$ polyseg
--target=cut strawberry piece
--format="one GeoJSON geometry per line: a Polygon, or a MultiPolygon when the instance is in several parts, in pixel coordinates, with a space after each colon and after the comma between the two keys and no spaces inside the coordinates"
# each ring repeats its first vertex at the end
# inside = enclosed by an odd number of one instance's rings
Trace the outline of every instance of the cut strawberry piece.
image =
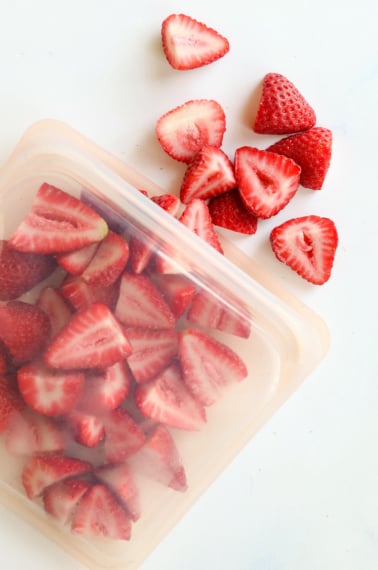
{"type": "Polygon", "coordinates": [[[77,505],[79,501],[83,496],[91,487],[91,483],[81,479],[75,478],[71,478],[59,482],[45,489],[43,496],[43,502],[45,511],[62,524],[65,525],[70,521],[75,511],[77,505]]]}
{"type": "Polygon", "coordinates": [[[24,400],[33,410],[47,416],[58,416],[66,413],[74,407],[80,399],[84,385],[84,374],[76,371],[68,372],[57,370],[53,370],[45,366],[42,362],[35,361],[18,369],[17,375],[17,379],[20,392],[24,400]]]}
{"type": "Polygon", "coordinates": [[[17,390],[17,385],[15,379],[11,376],[4,376],[0,378],[0,434],[4,432],[13,420],[13,418],[18,416],[20,411],[24,409],[25,405],[17,390]]]}
{"type": "Polygon", "coordinates": [[[36,305],[48,315],[50,321],[51,337],[55,337],[69,321],[73,312],[72,310],[59,290],[52,287],[45,287],[41,291],[36,303],[36,305]]]}
{"type": "Polygon", "coordinates": [[[129,223],[122,214],[114,209],[110,204],[105,202],[104,199],[99,197],[95,194],[87,189],[83,189],[80,194],[80,198],[83,203],[87,205],[106,221],[109,229],[121,235],[123,235],[128,229],[129,223]]]}
{"type": "Polygon", "coordinates": [[[44,183],[38,191],[34,199],[31,210],[12,235],[9,240],[10,245],[21,251],[40,253],[58,253],[75,250],[95,242],[99,242],[106,236],[108,229],[106,222],[93,210],[78,199],[59,189],[44,183]]]}
{"type": "Polygon", "coordinates": [[[65,299],[70,302],[73,307],[78,311],[86,309],[94,303],[103,303],[113,310],[117,301],[119,290],[119,283],[118,281],[109,286],[93,285],[88,284],[79,276],[67,276],[61,284],[60,290],[65,299]]]}
{"type": "Polygon", "coordinates": [[[22,482],[26,493],[29,498],[33,499],[41,495],[47,487],[64,479],[81,474],[92,472],[92,467],[91,463],[74,458],[52,453],[35,455],[27,461],[23,469],[22,476],[22,482]]]}
{"type": "Polygon", "coordinates": [[[193,199],[185,208],[179,219],[183,224],[195,233],[202,239],[218,251],[223,254],[223,250],[216,232],[212,223],[211,218],[207,204],[202,199],[193,199]]]}
{"type": "Polygon", "coordinates": [[[167,328],[172,328],[175,324],[175,317],[159,291],[149,278],[144,275],[126,273],[122,276],[121,281],[119,298],[115,310],[115,315],[124,325],[135,327],[142,327],[154,329],[167,328]]]}
{"type": "Polygon", "coordinates": [[[191,162],[198,151],[205,145],[211,145],[217,147],[221,147],[226,126],[225,114],[221,106],[216,101],[212,100],[201,99],[199,100],[190,100],[161,116],[156,125],[156,134],[159,142],[166,153],[174,159],[187,163],[191,162]]]}
{"type": "Polygon", "coordinates": [[[216,31],[205,24],[183,14],[172,14],[163,21],[161,30],[163,50],[169,63],[174,69],[181,70],[187,70],[200,67],[211,63],[223,57],[229,50],[229,44],[228,40],[216,31]]]}
{"type": "Polygon", "coordinates": [[[127,360],[129,366],[136,382],[141,383],[150,380],[167,367],[177,353],[177,335],[176,331],[168,329],[160,329],[126,328],[126,334],[132,347],[132,351],[127,360]]]}
{"type": "Polygon", "coordinates": [[[208,206],[211,218],[213,224],[236,232],[251,235],[256,233],[258,220],[256,216],[249,211],[244,205],[239,193],[238,189],[234,189],[219,196],[214,197],[209,201],[208,206]]]}
{"type": "Polygon", "coordinates": [[[95,475],[102,483],[108,487],[128,513],[133,521],[137,521],[141,515],[140,501],[139,492],[129,468],[127,464],[121,464],[119,465],[108,465],[100,468],[95,471],[95,475]]]}
{"type": "Polygon", "coordinates": [[[289,220],[273,229],[270,237],[272,249],[278,259],[295,271],[303,278],[312,283],[320,285],[326,282],[330,277],[338,241],[338,235],[334,222],[327,218],[312,215],[289,220]]]}
{"type": "Polygon", "coordinates": [[[5,345],[0,338],[0,379],[7,373],[8,367],[8,352],[5,345]]]}
{"type": "Polygon", "coordinates": [[[316,121],[316,116],[314,110],[308,103],[292,82],[282,75],[277,73],[268,73],[264,78],[262,88],[262,93],[253,128],[255,132],[267,134],[283,134],[299,132],[310,128],[314,126],[316,121]]]}
{"type": "Polygon", "coordinates": [[[228,307],[220,300],[210,293],[205,291],[200,291],[195,296],[189,309],[187,317],[190,322],[203,327],[214,329],[232,334],[244,338],[250,337],[251,328],[249,318],[243,312],[242,307],[228,307]]]}
{"type": "Polygon", "coordinates": [[[54,257],[40,254],[20,252],[15,249],[5,240],[0,240],[0,301],[12,300],[17,298],[27,292],[50,275],[56,267],[54,257]]]}
{"type": "Polygon", "coordinates": [[[43,349],[50,335],[51,328],[49,319],[46,313],[36,306],[20,301],[10,301],[0,305],[0,337],[10,355],[12,361],[15,366],[20,365],[36,357],[43,349]]]}
{"type": "Polygon", "coordinates": [[[99,245],[95,253],[90,262],[82,274],[82,277],[85,282],[92,285],[97,285],[107,287],[114,283],[118,278],[124,269],[126,265],[129,255],[129,248],[127,242],[119,235],[109,230],[107,235],[99,245]]]}
{"type": "Polygon", "coordinates": [[[137,472],[139,472],[143,475],[170,487],[177,491],[183,492],[187,490],[187,483],[185,470],[178,452],[176,444],[170,432],[163,425],[158,425],[153,430],[142,449],[132,458],[131,463],[137,472]]]}
{"type": "Polygon", "coordinates": [[[282,155],[247,146],[237,148],[235,155],[235,173],[241,198],[246,208],[254,215],[261,218],[268,218],[276,214],[286,206],[298,189],[300,176],[300,167],[292,160],[282,155]]]}
{"type": "Polygon", "coordinates": [[[106,458],[109,463],[120,463],[124,461],[130,456],[139,450],[143,446],[145,439],[144,433],[140,427],[126,411],[120,407],[108,413],[102,417],[104,423],[106,436],[105,441],[105,454],[106,458]]]}
{"type": "Polygon", "coordinates": [[[46,364],[52,368],[69,369],[100,368],[106,368],[126,358],[131,353],[131,347],[120,325],[108,307],[97,302],[84,310],[73,315],[69,322],[48,346],[44,356],[46,364]]]}
{"type": "Polygon", "coordinates": [[[75,275],[80,275],[86,268],[93,257],[100,243],[94,243],[89,245],[82,248],[57,255],[56,258],[58,263],[64,270],[70,274],[75,275]]]}
{"type": "Polygon", "coordinates": [[[195,400],[184,385],[179,365],[175,363],[167,368],[151,381],[140,385],[136,388],[135,395],[135,401],[140,411],[147,417],[171,427],[181,429],[193,431],[201,429],[202,425],[206,420],[205,412],[201,405],[195,400]]]}
{"type": "Polygon", "coordinates": [[[184,381],[193,396],[204,406],[209,406],[215,403],[221,396],[227,387],[244,379],[248,374],[247,368],[239,356],[230,348],[199,329],[188,329],[181,332],[179,339],[179,356],[182,368],[184,381]]]}
{"type": "Polygon", "coordinates": [[[5,443],[7,451],[13,455],[31,455],[36,453],[53,452],[62,452],[65,448],[65,439],[58,425],[50,418],[41,415],[25,408],[22,412],[14,416],[8,427],[5,443]]]}
{"type": "Polygon", "coordinates": [[[70,411],[67,417],[68,422],[73,429],[75,441],[84,446],[91,448],[95,447],[101,443],[105,436],[105,430],[104,425],[100,418],[95,415],[83,412],[76,409],[70,411]]]}
{"type": "Polygon", "coordinates": [[[180,200],[175,196],[169,193],[158,195],[151,197],[151,200],[173,216],[176,216],[178,212],[180,204],[180,200]]]}
{"type": "Polygon", "coordinates": [[[155,281],[159,289],[163,295],[176,318],[179,318],[185,311],[189,305],[196,291],[196,286],[193,281],[181,274],[164,274],[155,276],[155,281]]]}
{"type": "Polygon", "coordinates": [[[155,246],[154,240],[151,240],[148,238],[141,239],[135,235],[132,235],[129,242],[129,248],[130,252],[129,257],[129,266],[132,272],[139,274],[143,272],[147,267],[153,255],[155,246]]]}
{"type": "Polygon", "coordinates": [[[131,374],[125,361],[122,361],[102,370],[97,370],[92,373],[87,374],[83,396],[80,405],[80,409],[98,412],[110,410],[119,407],[129,394],[132,380],[131,374]]]}
{"type": "Polygon", "coordinates": [[[187,204],[196,198],[200,198],[204,200],[223,193],[235,187],[236,183],[234,173],[233,166],[227,155],[219,148],[208,145],[204,145],[189,164],[184,175],[180,191],[180,198],[183,203],[187,204]]]}
{"type": "Polygon", "coordinates": [[[289,136],[268,147],[269,151],[284,155],[292,159],[301,167],[300,184],[304,187],[319,191],[323,187],[324,180],[330,165],[332,150],[332,132],[328,129],[321,127],[314,127],[305,132],[289,136]]]}
{"type": "Polygon", "coordinates": [[[125,510],[120,506],[115,498],[105,485],[97,484],[92,486],[84,495],[79,502],[74,513],[71,527],[73,532],[80,535],[102,537],[118,540],[129,540],[131,535],[131,521],[125,510]]]}

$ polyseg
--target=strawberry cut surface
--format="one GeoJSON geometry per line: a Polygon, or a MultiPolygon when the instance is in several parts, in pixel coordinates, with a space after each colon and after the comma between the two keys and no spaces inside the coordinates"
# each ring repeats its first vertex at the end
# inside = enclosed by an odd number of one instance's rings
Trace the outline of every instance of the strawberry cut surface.
{"type": "Polygon", "coordinates": [[[109,463],[120,463],[124,461],[130,456],[135,453],[143,446],[145,439],[144,433],[140,426],[136,423],[129,413],[122,408],[118,408],[109,412],[102,416],[105,429],[105,454],[106,458],[109,463]]]}
{"type": "Polygon", "coordinates": [[[68,275],[63,281],[60,287],[60,291],[65,299],[77,310],[82,310],[86,309],[91,305],[95,303],[101,303],[106,305],[113,310],[117,301],[119,290],[119,280],[109,286],[95,285],[86,283],[81,276],[68,275]]]}
{"type": "Polygon", "coordinates": [[[197,198],[187,204],[179,219],[182,223],[220,253],[223,254],[223,249],[213,225],[212,222],[208,207],[205,201],[197,198]]]}
{"type": "Polygon", "coordinates": [[[58,424],[52,419],[34,412],[26,407],[23,411],[14,416],[8,427],[5,442],[7,451],[12,455],[21,456],[26,456],[38,453],[51,452],[60,452],[65,450],[65,438],[58,424]]]}
{"type": "Polygon", "coordinates": [[[86,374],[86,380],[83,395],[78,407],[89,412],[94,411],[98,413],[114,409],[120,406],[129,394],[132,381],[132,375],[125,361],[120,361],[106,368],[95,370],[86,374]]]}
{"type": "Polygon", "coordinates": [[[127,242],[121,236],[110,230],[107,235],[99,245],[95,253],[82,274],[82,277],[85,282],[92,285],[99,285],[105,287],[112,285],[118,279],[125,267],[129,256],[129,248],[127,242]]]}
{"type": "Polygon", "coordinates": [[[64,525],[70,522],[76,507],[79,501],[82,497],[89,489],[91,485],[90,483],[84,480],[76,478],[71,478],[59,482],[45,489],[42,497],[45,511],[62,524],[64,525]]]}
{"type": "Polygon", "coordinates": [[[13,376],[4,376],[0,378],[0,434],[6,430],[15,416],[17,417],[20,411],[24,410],[25,404],[17,390],[17,386],[16,381],[13,376]]]}
{"type": "Polygon", "coordinates": [[[133,521],[137,521],[141,515],[141,509],[139,491],[137,487],[132,474],[127,464],[120,464],[118,465],[106,465],[96,470],[95,475],[97,479],[111,490],[125,509],[133,521]]]}
{"type": "Polygon", "coordinates": [[[70,303],[69,305],[59,290],[52,287],[44,287],[41,291],[36,303],[36,305],[46,313],[49,318],[51,333],[51,338],[56,336],[69,321],[73,313],[70,303]]]}

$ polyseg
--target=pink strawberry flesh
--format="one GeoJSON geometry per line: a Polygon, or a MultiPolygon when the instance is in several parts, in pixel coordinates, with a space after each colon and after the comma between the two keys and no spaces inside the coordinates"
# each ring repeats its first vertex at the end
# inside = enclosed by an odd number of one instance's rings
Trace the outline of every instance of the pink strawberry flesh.
{"type": "Polygon", "coordinates": [[[129,467],[125,462],[124,464],[114,465],[106,465],[97,469],[95,473],[96,478],[100,480],[101,483],[107,486],[126,510],[133,521],[137,521],[141,515],[141,510],[139,492],[129,467]]]}
{"type": "Polygon", "coordinates": [[[119,280],[109,286],[95,285],[86,283],[81,276],[74,276],[68,275],[63,281],[60,287],[60,291],[66,300],[77,310],[82,310],[86,309],[91,305],[95,303],[101,303],[106,305],[113,310],[117,301],[119,290],[119,280]]]}
{"type": "Polygon", "coordinates": [[[67,302],[59,290],[52,287],[44,287],[41,291],[36,303],[36,305],[46,313],[50,321],[51,337],[55,337],[69,321],[73,312],[71,307],[67,302]]]}
{"type": "Polygon", "coordinates": [[[179,318],[185,311],[190,304],[193,297],[196,291],[196,284],[184,275],[178,274],[161,274],[155,276],[154,280],[163,295],[176,318],[179,318]]]}
{"type": "Polygon", "coordinates": [[[93,257],[96,251],[99,246],[99,243],[93,243],[82,248],[71,251],[57,255],[56,258],[59,265],[67,272],[72,275],[81,275],[93,257]]]}
{"type": "Polygon", "coordinates": [[[36,453],[53,452],[59,452],[64,451],[66,442],[59,425],[52,419],[34,412],[26,407],[23,411],[13,417],[8,427],[5,442],[7,451],[13,455],[28,456],[36,453]]]}
{"type": "Polygon", "coordinates": [[[114,232],[109,231],[107,235],[99,245],[94,255],[85,269],[82,274],[83,280],[89,284],[107,287],[113,284],[121,274],[125,267],[129,256],[129,248],[127,242],[120,236],[114,232]]]}
{"type": "Polygon", "coordinates": [[[74,409],[70,411],[67,417],[68,423],[72,426],[74,434],[74,438],[76,442],[86,447],[91,448],[98,446],[103,440],[105,436],[105,432],[104,425],[100,418],[95,415],[74,409]]]}
{"type": "Polygon", "coordinates": [[[94,411],[98,413],[114,409],[120,406],[128,396],[130,391],[132,380],[132,376],[126,361],[120,361],[109,367],[95,370],[86,374],[86,380],[83,394],[78,408],[89,412],[94,411]]]}
{"type": "Polygon", "coordinates": [[[17,386],[15,378],[12,376],[4,376],[0,378],[0,434],[4,432],[9,426],[15,416],[17,417],[22,410],[24,409],[25,405],[17,390],[17,386]]]}
{"type": "Polygon", "coordinates": [[[43,496],[43,503],[45,511],[55,519],[64,525],[70,522],[79,501],[90,488],[92,484],[87,481],[74,477],[74,478],[63,480],[45,489],[43,496]]]}
{"type": "Polygon", "coordinates": [[[198,198],[191,201],[185,208],[179,219],[182,223],[207,243],[223,255],[223,250],[217,234],[212,223],[212,222],[208,207],[205,201],[198,198]]]}
{"type": "Polygon", "coordinates": [[[103,415],[102,419],[104,423],[105,431],[105,454],[106,458],[109,463],[120,463],[124,461],[130,456],[135,453],[143,446],[145,439],[145,435],[141,428],[123,408],[118,408],[103,415]]]}

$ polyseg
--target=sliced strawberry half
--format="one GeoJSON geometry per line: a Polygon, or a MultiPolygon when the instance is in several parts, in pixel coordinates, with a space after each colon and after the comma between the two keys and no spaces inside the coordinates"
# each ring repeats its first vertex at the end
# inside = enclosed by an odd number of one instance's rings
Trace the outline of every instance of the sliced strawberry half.
{"type": "Polygon", "coordinates": [[[198,151],[205,145],[211,145],[217,147],[221,147],[226,126],[225,114],[221,106],[214,100],[201,99],[197,100],[190,100],[166,113],[158,119],[156,126],[156,133],[158,141],[166,153],[174,159],[187,163],[191,162],[198,151]]]}
{"type": "Polygon", "coordinates": [[[65,448],[65,438],[60,428],[54,420],[25,408],[23,411],[13,417],[8,427],[5,442],[7,451],[12,455],[21,456],[32,455],[36,453],[53,452],[62,452],[65,448]]]}
{"type": "Polygon", "coordinates": [[[87,283],[93,285],[98,285],[103,287],[107,287],[111,285],[118,279],[125,267],[129,256],[129,247],[124,238],[110,230],[107,235],[99,245],[94,255],[82,274],[82,279],[87,283]]]}
{"type": "Polygon", "coordinates": [[[39,189],[34,199],[31,210],[12,235],[9,240],[10,245],[21,251],[40,253],[59,253],[78,249],[95,242],[99,242],[106,236],[108,229],[106,222],[91,208],[73,196],[45,182],[39,189]]]}
{"type": "Polygon", "coordinates": [[[185,208],[179,219],[182,223],[206,242],[218,251],[223,254],[223,250],[216,232],[212,223],[208,207],[205,201],[197,198],[191,201],[185,208]]]}
{"type": "Polygon", "coordinates": [[[307,188],[319,191],[322,187],[331,162],[332,148],[332,132],[328,129],[321,127],[314,127],[305,132],[289,136],[268,147],[269,151],[284,155],[292,159],[301,167],[300,184],[307,188]]]}
{"type": "Polygon", "coordinates": [[[12,376],[4,376],[0,378],[0,434],[6,430],[14,418],[18,416],[20,411],[24,410],[25,404],[17,390],[17,384],[15,378],[12,376]]]}
{"type": "Polygon", "coordinates": [[[80,500],[73,515],[71,526],[73,533],[88,536],[103,537],[118,540],[129,540],[131,535],[131,521],[125,510],[121,507],[113,495],[106,486],[99,484],[95,484],[89,488],[80,500]]]}
{"type": "Polygon", "coordinates": [[[180,200],[175,196],[169,193],[159,195],[153,196],[152,195],[151,200],[173,216],[177,215],[180,205],[180,200]]]}
{"type": "Polygon", "coordinates": [[[66,418],[73,431],[73,435],[76,442],[86,447],[92,448],[98,446],[103,440],[105,436],[105,430],[104,425],[100,418],[96,415],[84,412],[80,410],[74,409],[69,412],[66,418]]]}
{"type": "Polygon", "coordinates": [[[166,57],[169,63],[174,69],[181,70],[187,70],[200,67],[211,63],[223,57],[229,50],[229,44],[228,40],[216,31],[205,24],[194,19],[184,14],[172,14],[163,21],[161,32],[163,49],[166,57]]]}
{"type": "Polygon", "coordinates": [[[227,387],[242,380],[247,377],[248,373],[246,366],[239,356],[229,347],[199,329],[188,329],[180,332],[179,343],[179,356],[183,373],[183,378],[186,385],[195,398],[204,406],[209,406],[215,403],[222,395],[227,387]]]}
{"type": "Polygon", "coordinates": [[[86,381],[82,398],[79,405],[80,408],[89,412],[101,412],[111,410],[119,407],[129,394],[132,380],[132,375],[125,361],[120,361],[109,367],[102,370],[96,370],[86,375],[86,381]]]}
{"type": "Polygon", "coordinates": [[[127,362],[134,378],[137,383],[141,383],[150,380],[167,367],[177,353],[177,332],[170,329],[159,329],[127,328],[126,333],[132,348],[132,353],[127,357],[127,362]]]}
{"type": "Polygon", "coordinates": [[[124,461],[130,456],[138,451],[144,445],[145,437],[143,430],[123,408],[117,408],[102,416],[105,428],[105,454],[106,458],[109,463],[120,463],[124,461]]]}
{"type": "Polygon", "coordinates": [[[74,477],[74,478],[63,480],[45,489],[42,497],[45,511],[62,524],[64,525],[70,522],[78,503],[85,493],[90,489],[91,485],[88,481],[74,477]]]}
{"type": "Polygon", "coordinates": [[[59,290],[52,287],[44,287],[41,291],[36,303],[36,305],[48,315],[50,321],[51,335],[52,338],[56,336],[68,322],[70,320],[73,313],[71,306],[67,302],[62,294],[59,290]]]}
{"type": "Polygon", "coordinates": [[[248,146],[237,148],[235,155],[235,173],[241,198],[246,208],[254,215],[260,218],[268,218],[276,214],[285,207],[295,194],[299,186],[300,174],[300,167],[292,160],[282,155],[248,146]]]}
{"type": "Polygon", "coordinates": [[[178,318],[183,314],[189,305],[196,291],[196,285],[186,276],[179,274],[159,274],[161,275],[156,275],[154,279],[159,289],[168,303],[175,317],[178,318]]]}
{"type": "Polygon", "coordinates": [[[109,286],[94,285],[86,283],[80,276],[74,276],[68,275],[63,281],[60,287],[60,290],[65,299],[77,310],[84,310],[94,303],[103,303],[113,310],[117,300],[119,292],[119,280],[109,286]]]}
{"type": "Polygon", "coordinates": [[[203,408],[192,396],[183,382],[180,368],[178,364],[173,363],[161,373],[151,381],[140,385],[136,388],[135,395],[135,401],[139,409],[143,415],[156,421],[171,427],[191,431],[200,430],[206,420],[205,412],[203,408]]]}
{"type": "Polygon", "coordinates": [[[234,189],[209,200],[208,206],[211,219],[213,224],[239,233],[250,235],[255,234],[257,229],[258,218],[246,208],[240,196],[238,189],[234,189]]]}
{"type": "Polygon", "coordinates": [[[223,150],[214,146],[204,145],[189,164],[184,175],[180,190],[180,198],[183,203],[187,204],[196,198],[200,198],[204,200],[223,193],[235,187],[236,183],[233,166],[230,160],[223,150]]]}
{"type": "Polygon", "coordinates": [[[89,245],[82,248],[57,255],[56,259],[59,265],[67,272],[72,275],[80,275],[86,268],[93,257],[100,243],[94,243],[89,245]]]}
{"type": "Polygon", "coordinates": [[[312,283],[322,285],[330,278],[336,250],[338,243],[338,235],[334,222],[328,218],[312,215],[291,219],[273,229],[270,236],[271,246],[277,258],[299,274],[303,278],[312,283]]]}
{"type": "Polygon", "coordinates": [[[144,275],[125,272],[121,279],[119,298],[115,310],[115,315],[126,326],[151,328],[152,329],[172,328],[175,324],[175,317],[158,289],[148,277],[144,275]]]}
{"type": "Polygon", "coordinates": [[[100,481],[102,483],[107,486],[126,510],[133,521],[137,521],[141,515],[141,511],[139,491],[137,487],[128,465],[124,464],[117,465],[106,465],[96,470],[95,475],[100,481]]]}
{"type": "Polygon", "coordinates": [[[66,369],[106,368],[126,358],[131,352],[131,347],[120,325],[108,307],[100,303],[95,303],[84,310],[73,315],[70,321],[52,341],[45,352],[44,357],[46,364],[53,368],[66,369]]]}
{"type": "Polygon", "coordinates": [[[37,455],[29,459],[24,466],[22,474],[22,482],[26,493],[29,498],[33,499],[41,495],[47,487],[64,479],[81,474],[92,472],[92,467],[91,463],[74,458],[53,453],[37,455]]]}
{"type": "Polygon", "coordinates": [[[313,109],[292,82],[282,75],[277,73],[269,73],[263,78],[262,92],[253,128],[255,132],[267,134],[283,134],[299,132],[310,128],[314,126],[316,121],[316,116],[313,109]]]}

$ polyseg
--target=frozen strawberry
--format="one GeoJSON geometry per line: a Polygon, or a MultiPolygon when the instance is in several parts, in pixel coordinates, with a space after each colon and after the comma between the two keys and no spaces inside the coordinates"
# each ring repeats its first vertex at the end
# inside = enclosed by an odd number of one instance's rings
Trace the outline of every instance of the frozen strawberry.
{"type": "Polygon", "coordinates": [[[79,501],[83,496],[91,487],[91,483],[79,478],[71,478],[59,482],[45,489],[42,497],[45,511],[62,524],[65,525],[70,521],[75,511],[75,509],[79,501]]]}
{"type": "Polygon", "coordinates": [[[179,219],[183,224],[195,233],[202,239],[218,251],[223,254],[223,250],[216,232],[212,223],[211,217],[206,202],[198,198],[191,201],[185,208],[179,219]]]}
{"type": "Polygon", "coordinates": [[[127,397],[130,391],[131,383],[132,379],[130,371],[125,361],[120,361],[109,367],[102,370],[96,370],[86,375],[86,382],[79,408],[87,411],[98,412],[110,410],[114,409],[120,406],[127,397]]]}
{"type": "Polygon", "coordinates": [[[173,363],[151,381],[142,384],[137,387],[135,393],[135,401],[139,409],[145,416],[170,427],[187,430],[200,430],[206,420],[205,412],[203,408],[192,396],[183,382],[180,368],[178,364],[173,363]]]}
{"type": "Polygon", "coordinates": [[[0,303],[0,339],[4,344],[9,354],[14,365],[20,365],[32,359],[42,351],[50,335],[51,328],[49,319],[45,312],[38,307],[22,301],[10,301],[3,304],[0,303]]]}
{"type": "Polygon", "coordinates": [[[13,300],[24,294],[46,278],[55,270],[56,264],[53,257],[41,254],[27,253],[18,251],[11,246],[7,240],[0,240],[0,301],[13,300]]]}
{"type": "Polygon", "coordinates": [[[169,193],[158,195],[151,197],[151,200],[173,216],[176,216],[178,212],[180,204],[180,200],[175,196],[169,193]]]}
{"type": "Polygon", "coordinates": [[[137,521],[140,517],[141,513],[139,491],[129,468],[127,464],[120,464],[118,465],[106,465],[96,470],[95,475],[100,481],[102,483],[107,486],[126,510],[133,521],[137,521]]]}
{"type": "Polygon", "coordinates": [[[45,352],[44,358],[47,365],[53,368],[67,369],[106,368],[126,358],[131,352],[130,345],[120,325],[108,307],[99,303],[95,303],[84,310],[74,314],[68,323],[52,341],[45,352]]]}
{"type": "Polygon", "coordinates": [[[79,276],[67,276],[63,281],[60,287],[60,290],[65,299],[77,310],[84,310],[94,303],[103,303],[113,310],[117,300],[119,292],[119,283],[118,281],[109,286],[93,285],[87,283],[79,276]]]}
{"type": "Polygon", "coordinates": [[[270,236],[271,246],[277,258],[299,274],[303,278],[312,283],[320,285],[326,282],[330,277],[338,241],[338,235],[334,222],[328,218],[312,215],[291,219],[273,229],[270,236]]]}
{"type": "Polygon", "coordinates": [[[181,332],[179,339],[179,356],[185,384],[198,402],[205,406],[209,406],[215,403],[221,396],[227,387],[246,378],[248,372],[245,365],[239,356],[229,347],[199,329],[188,329],[181,332]]]}
{"type": "Polygon", "coordinates": [[[185,311],[189,305],[196,291],[196,286],[193,281],[181,274],[163,274],[155,276],[155,282],[162,293],[172,311],[176,318],[179,318],[185,311]]]}
{"type": "Polygon", "coordinates": [[[100,418],[93,414],[88,413],[75,409],[70,411],[67,416],[67,420],[73,431],[73,434],[75,441],[84,446],[91,448],[95,447],[101,443],[105,436],[105,432],[104,425],[100,418]]]}
{"type": "Polygon", "coordinates": [[[51,337],[55,337],[68,322],[71,317],[73,312],[70,305],[67,302],[59,290],[52,287],[45,287],[41,291],[36,303],[36,305],[48,315],[50,321],[51,337]]]}
{"type": "Polygon", "coordinates": [[[18,369],[17,376],[18,386],[21,394],[26,403],[35,411],[47,416],[58,416],[66,413],[74,407],[80,399],[84,385],[84,375],[82,372],[72,371],[68,372],[49,368],[39,361],[34,361],[18,369]]]}
{"type": "Polygon", "coordinates": [[[300,176],[300,167],[292,160],[282,155],[247,146],[237,148],[235,155],[235,173],[241,198],[248,211],[260,218],[268,218],[276,214],[286,206],[298,189],[300,176]]]}
{"type": "Polygon", "coordinates": [[[58,253],[75,250],[95,242],[99,242],[106,236],[108,229],[106,222],[92,209],[78,199],[51,185],[44,183],[39,189],[34,199],[31,210],[12,235],[9,240],[10,245],[21,251],[40,253],[58,253]]]}
{"type": "Polygon", "coordinates": [[[101,484],[95,484],[83,495],[78,504],[73,515],[71,526],[73,533],[86,536],[103,537],[118,540],[129,540],[131,535],[131,521],[127,513],[119,504],[107,487],[101,484]]]}
{"type": "Polygon", "coordinates": [[[82,279],[87,283],[91,285],[99,285],[105,287],[112,285],[118,278],[124,269],[126,265],[129,255],[129,248],[127,243],[124,238],[114,232],[109,231],[107,235],[99,245],[94,255],[86,268],[82,274],[82,279]]]}
{"type": "Polygon", "coordinates": [[[120,463],[124,461],[130,456],[139,450],[143,446],[145,439],[145,435],[141,428],[125,410],[121,408],[117,408],[102,416],[105,428],[105,454],[106,458],[109,463],[120,463]]]}
{"type": "Polygon", "coordinates": [[[185,470],[175,442],[170,432],[163,425],[158,425],[153,430],[142,449],[132,458],[131,463],[135,470],[143,475],[170,487],[177,491],[183,492],[187,490],[187,483],[185,470]]]}
{"type": "Polygon", "coordinates": [[[330,165],[332,150],[332,132],[328,129],[321,127],[314,127],[305,132],[292,135],[283,139],[268,147],[269,151],[284,155],[292,159],[301,167],[300,184],[308,189],[319,190],[323,187],[324,180],[330,165]]]}
{"type": "Polygon", "coordinates": [[[175,326],[175,317],[166,302],[157,288],[149,278],[144,275],[125,272],[121,279],[119,298],[115,310],[115,315],[125,326],[152,328],[150,329],[171,328],[175,326]]]}
{"type": "Polygon", "coordinates": [[[132,350],[131,354],[128,356],[127,361],[136,382],[141,383],[150,380],[167,367],[177,353],[177,332],[170,329],[146,329],[145,328],[126,328],[126,334],[130,342],[132,350]]]}
{"type": "Polygon", "coordinates": [[[7,451],[13,455],[21,455],[25,456],[37,453],[52,452],[62,452],[65,448],[65,439],[59,426],[52,419],[34,412],[26,407],[23,411],[13,417],[8,427],[5,442],[7,451]]]}
{"type": "Polygon", "coordinates": [[[258,220],[256,216],[249,211],[244,205],[239,193],[238,189],[234,189],[215,197],[208,202],[208,206],[211,218],[213,224],[239,233],[251,235],[256,233],[258,220]]]}
{"type": "Polygon", "coordinates": [[[11,376],[0,377],[0,434],[6,430],[15,416],[16,416],[24,409],[25,405],[17,390],[17,385],[15,379],[11,376]]]}
{"type": "Polygon", "coordinates": [[[92,471],[92,465],[88,462],[82,461],[78,459],[53,453],[47,453],[31,457],[26,463],[23,469],[22,476],[22,482],[26,493],[29,498],[33,499],[41,495],[47,487],[67,478],[76,476],[80,474],[88,473],[92,471]]]}
{"type": "Polygon", "coordinates": [[[199,100],[191,100],[171,110],[159,118],[156,125],[156,133],[159,143],[168,155],[177,160],[187,163],[191,162],[198,151],[205,145],[211,145],[217,147],[221,147],[226,126],[225,114],[221,106],[216,101],[212,100],[201,99],[199,100]]]}
{"type": "Polygon", "coordinates": [[[262,88],[262,92],[253,128],[255,132],[267,134],[283,134],[299,132],[310,128],[314,126],[316,121],[316,116],[313,109],[292,82],[282,75],[277,73],[268,73],[264,78],[262,88]]]}
{"type": "Polygon", "coordinates": [[[75,275],[80,275],[86,268],[93,257],[100,243],[93,243],[85,247],[57,255],[56,258],[58,263],[64,270],[70,274],[75,275]]]}
{"type": "Polygon", "coordinates": [[[174,69],[183,70],[187,70],[200,67],[211,63],[223,57],[229,50],[229,44],[228,40],[216,31],[205,24],[183,14],[172,14],[163,21],[161,32],[163,49],[166,57],[169,63],[174,69]]]}
{"type": "Polygon", "coordinates": [[[229,307],[209,292],[204,290],[197,293],[192,301],[187,317],[190,322],[200,326],[225,332],[244,338],[248,338],[251,331],[250,321],[242,307],[234,306],[229,307]]]}

